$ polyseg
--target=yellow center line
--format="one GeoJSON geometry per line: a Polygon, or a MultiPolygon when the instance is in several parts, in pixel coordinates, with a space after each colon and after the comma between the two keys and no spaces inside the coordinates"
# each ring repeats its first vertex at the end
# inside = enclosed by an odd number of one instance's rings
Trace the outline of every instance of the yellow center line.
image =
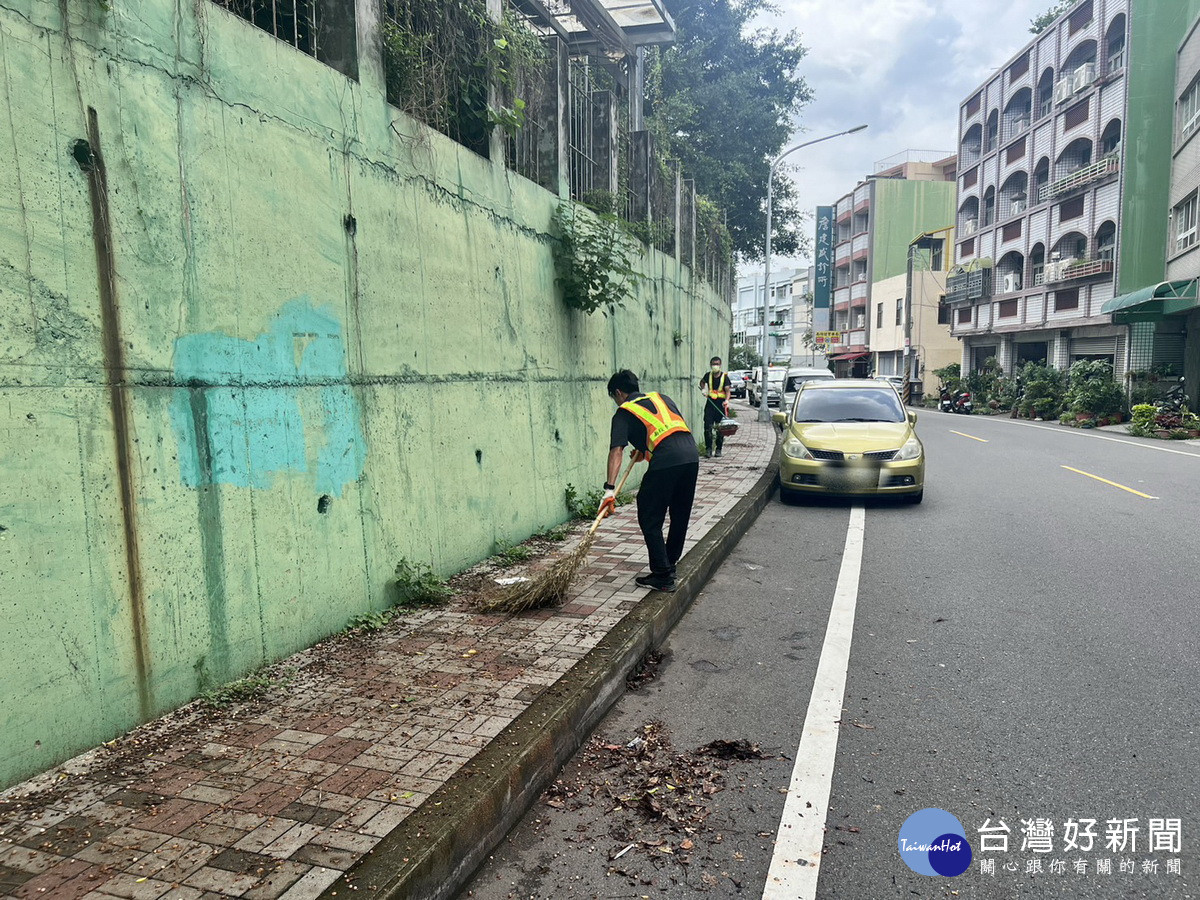
{"type": "Polygon", "coordinates": [[[1157,497],[1147,494],[1098,476],[1069,466],[1063,465],[1062,468],[1088,477],[1109,485],[1134,494],[1147,499],[1161,499],[1157,497]]]}
{"type": "Polygon", "coordinates": [[[985,443],[989,442],[988,440],[980,438],[967,434],[957,431],[949,430],[954,434],[968,438],[974,440],[985,443]]]}

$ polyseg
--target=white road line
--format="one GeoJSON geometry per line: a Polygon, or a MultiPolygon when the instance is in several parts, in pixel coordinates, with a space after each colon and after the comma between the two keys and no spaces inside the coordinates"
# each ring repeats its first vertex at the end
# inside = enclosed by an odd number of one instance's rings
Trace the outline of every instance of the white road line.
{"type": "MultiPolygon", "coordinates": [[[[1057,434],[1083,437],[1117,443],[1165,453],[1200,458],[1200,453],[1187,451],[1099,434],[1095,434],[1093,430],[1076,429],[1053,425],[1044,425],[1033,422],[1008,419],[1001,417],[982,417],[982,421],[996,421],[997,424],[1012,425],[1051,431],[1057,434]]],[[[1191,446],[1197,446],[1193,441],[1182,441],[1181,443],[1191,446]]],[[[942,415],[954,415],[933,410],[942,415]]]]}
{"type": "Polygon", "coordinates": [[[814,684],[763,895],[763,900],[811,900],[815,897],[825,835],[825,826],[840,727],[855,615],[864,543],[865,511],[864,507],[852,507],[842,562],[814,684]]]}

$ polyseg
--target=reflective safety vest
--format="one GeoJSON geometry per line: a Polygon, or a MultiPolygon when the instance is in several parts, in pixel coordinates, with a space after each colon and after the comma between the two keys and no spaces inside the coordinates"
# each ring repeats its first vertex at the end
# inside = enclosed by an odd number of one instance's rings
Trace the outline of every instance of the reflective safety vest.
{"type": "Polygon", "coordinates": [[[681,432],[690,433],[689,429],[681,416],[671,411],[659,393],[651,392],[636,400],[628,400],[620,407],[630,412],[644,424],[647,430],[647,459],[651,455],[659,443],[669,435],[681,432]],[[649,399],[655,408],[653,412],[646,409],[642,402],[649,399]]]}
{"type": "Polygon", "coordinates": [[[711,373],[709,375],[709,387],[706,395],[713,400],[723,400],[728,399],[729,391],[728,377],[727,373],[722,372],[716,379],[716,386],[714,389],[714,379],[711,373]]]}

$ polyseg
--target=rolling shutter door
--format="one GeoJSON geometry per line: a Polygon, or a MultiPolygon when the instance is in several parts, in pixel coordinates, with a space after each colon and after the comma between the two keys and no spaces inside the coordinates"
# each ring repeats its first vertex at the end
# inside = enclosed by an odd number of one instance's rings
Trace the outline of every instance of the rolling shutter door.
{"type": "Polygon", "coordinates": [[[1185,337],[1183,333],[1156,333],[1154,337],[1152,363],[1154,367],[1169,367],[1172,372],[1180,375],[1184,370],[1184,359],[1185,337]]]}
{"type": "Polygon", "coordinates": [[[1075,357],[1100,356],[1106,355],[1115,357],[1117,349],[1117,339],[1115,335],[1106,337],[1088,338],[1076,338],[1071,340],[1070,347],[1070,356],[1075,357]]]}

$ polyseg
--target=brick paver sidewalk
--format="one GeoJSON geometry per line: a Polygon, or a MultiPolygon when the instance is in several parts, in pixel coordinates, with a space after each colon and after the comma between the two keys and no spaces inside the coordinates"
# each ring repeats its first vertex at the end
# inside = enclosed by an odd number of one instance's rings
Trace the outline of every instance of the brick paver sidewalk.
{"type": "MultiPolygon", "coordinates": [[[[631,506],[606,521],[569,602],[561,608],[513,617],[479,614],[462,604],[397,617],[382,631],[336,638],[282,662],[277,670],[295,669],[293,680],[263,701],[227,713],[190,706],[0,794],[0,895],[13,897],[90,898],[314,898],[414,810],[598,642],[647,593],[632,581],[646,566],[646,554],[631,506]]],[[[722,459],[702,460],[688,550],[751,489],[770,461],[776,433],[742,405],[739,434],[726,441],[722,459]]]]}

